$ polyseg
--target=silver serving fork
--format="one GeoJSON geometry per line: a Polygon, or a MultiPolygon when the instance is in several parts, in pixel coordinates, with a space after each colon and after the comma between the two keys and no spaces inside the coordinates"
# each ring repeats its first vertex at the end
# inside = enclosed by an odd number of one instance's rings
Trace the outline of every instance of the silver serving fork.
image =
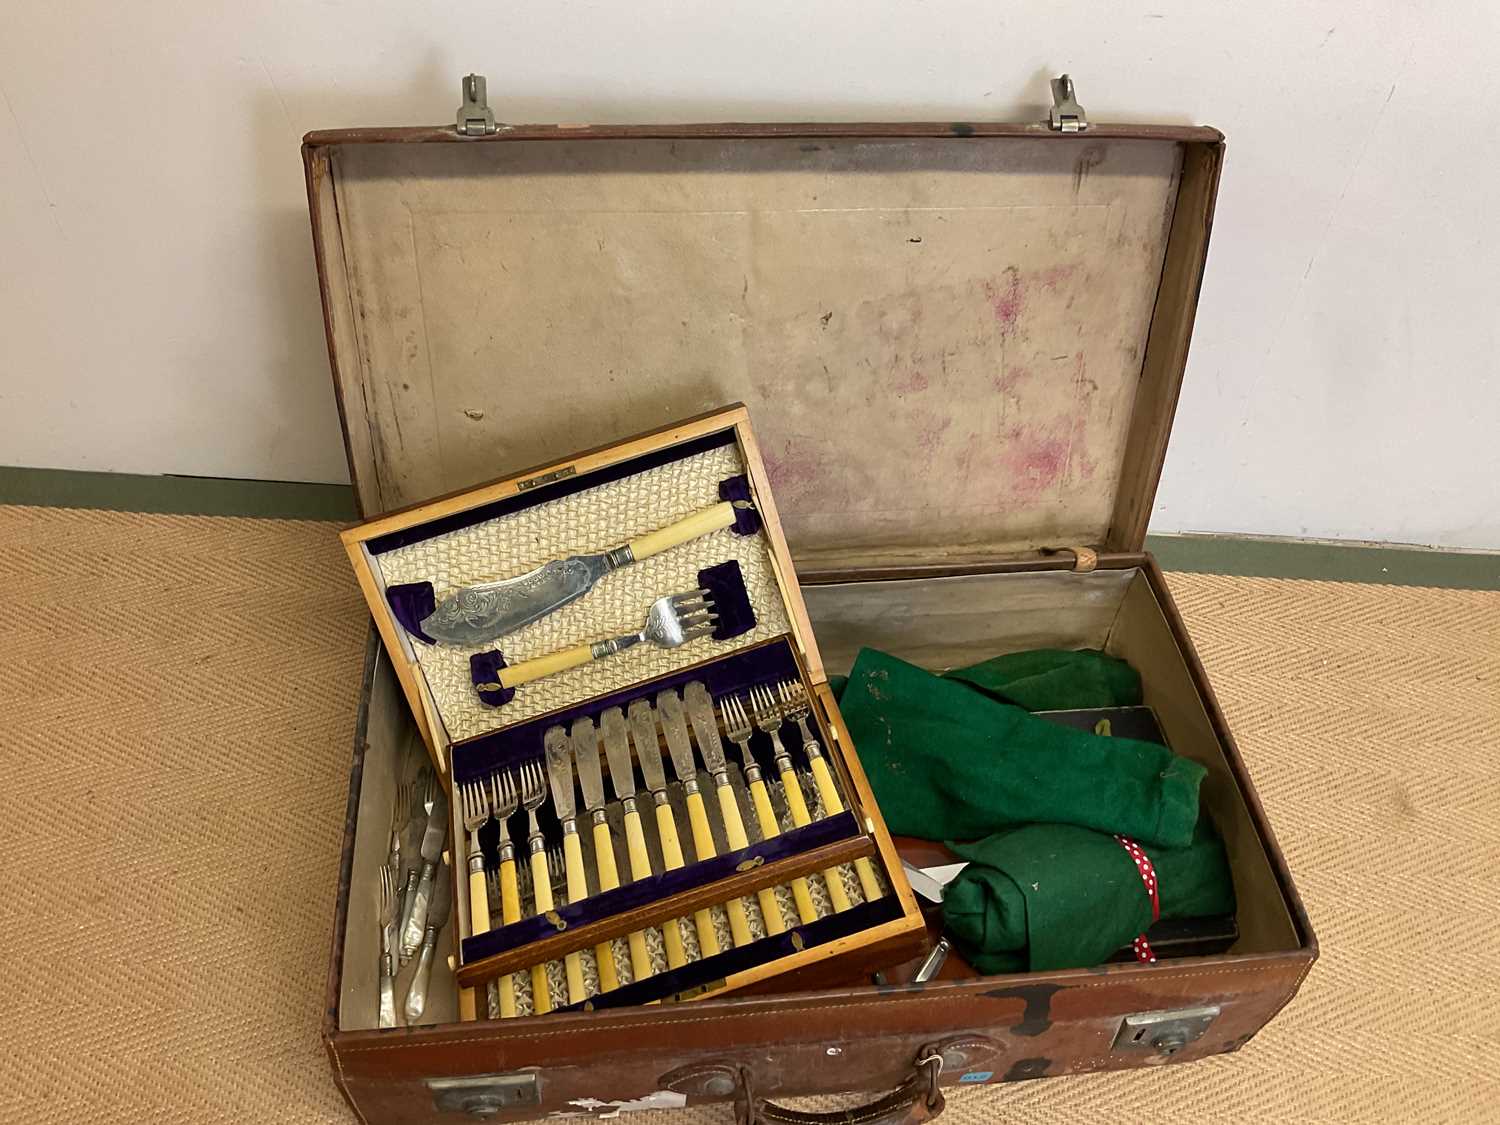
{"type": "MultiPolygon", "coordinates": [[[[843,812],[845,807],[821,747],[809,730],[808,721],[811,711],[811,702],[805,686],[799,681],[784,681],[779,685],[778,692],[786,719],[796,723],[801,734],[803,750],[808,759],[825,814],[832,815],[843,812]]],[[[881,890],[868,857],[855,860],[855,867],[866,902],[881,896],[881,890]]]]}
{"type": "MultiPolygon", "coordinates": [[[[784,717],[782,707],[770,688],[762,685],[750,688],[750,701],[756,725],[772,739],[775,767],[781,779],[784,793],[794,826],[801,827],[813,823],[800,782],[793,768],[791,759],[780,738],[779,732],[784,717]]],[[[823,870],[831,904],[836,911],[848,910],[851,905],[836,867],[823,870]]]]}
{"type": "Polygon", "coordinates": [[[710,590],[700,589],[661,597],[651,605],[645,625],[640,631],[586,644],[502,668],[497,682],[476,684],[477,691],[490,691],[516,687],[543,677],[616,654],[643,642],[667,649],[675,648],[711,632],[718,620],[710,590]]]}
{"type": "Polygon", "coordinates": [[[470,840],[467,856],[468,883],[470,900],[470,934],[474,935],[486,932],[491,928],[487,890],[485,885],[483,856],[479,836],[480,830],[492,815],[490,788],[485,778],[477,778],[460,783],[458,787],[463,823],[470,840]]]}
{"type": "Polygon", "coordinates": [[[396,878],[390,866],[382,865],[380,869],[379,915],[381,953],[379,979],[379,1003],[378,1026],[382,1028],[396,1027],[396,1008],[394,978],[396,969],[396,958],[393,946],[397,903],[396,888],[396,878]]]}

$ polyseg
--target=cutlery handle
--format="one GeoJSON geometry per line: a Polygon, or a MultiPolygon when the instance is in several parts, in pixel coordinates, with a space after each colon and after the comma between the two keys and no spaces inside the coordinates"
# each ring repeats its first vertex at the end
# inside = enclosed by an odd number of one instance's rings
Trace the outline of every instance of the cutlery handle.
{"type": "Polygon", "coordinates": [[[632,540],[628,545],[632,556],[637,562],[702,536],[729,526],[734,523],[735,515],[733,503],[725,501],[695,513],[675,523],[632,540]]]}
{"type": "MultiPolygon", "coordinates": [[[[570,904],[581,901],[588,896],[586,874],[580,840],[576,831],[566,831],[563,838],[568,900],[570,904]]],[[[581,957],[577,951],[565,955],[564,960],[570,1004],[581,1003],[587,996],[583,975],[581,957]]]]}
{"type": "MultiPolygon", "coordinates": [[[[631,880],[636,881],[651,875],[651,866],[639,813],[635,808],[633,800],[626,800],[623,818],[630,864],[631,880]]],[[[635,980],[641,980],[652,975],[654,971],[643,931],[637,931],[628,936],[633,976],[635,980]]],[[[664,929],[676,929],[676,920],[669,920],[664,929]]]]}
{"type": "Polygon", "coordinates": [[[391,1028],[396,1026],[396,1006],[394,980],[388,973],[382,971],[379,982],[379,1006],[378,1027],[383,1028],[391,1028]]]}
{"type": "Polygon", "coordinates": [[[499,684],[505,688],[512,688],[575,667],[591,662],[594,658],[592,645],[584,644],[563,651],[520,662],[502,669],[499,676],[499,684]]]}
{"type": "MultiPolygon", "coordinates": [[[[531,853],[530,862],[532,875],[534,911],[538,915],[546,914],[554,909],[552,892],[545,851],[539,850],[531,853]]],[[[544,1014],[553,1010],[545,965],[532,966],[533,1010],[534,1014],[544,1014]]]]}
{"type": "MultiPolygon", "coordinates": [[[[618,888],[620,884],[611,834],[607,822],[599,821],[592,827],[596,867],[601,893],[618,888]]],[[[619,987],[619,983],[612,945],[607,942],[594,947],[599,972],[601,991],[609,991],[619,987]]]]}
{"type": "Polygon", "coordinates": [[[432,894],[437,864],[430,862],[425,862],[412,900],[411,913],[402,932],[401,945],[403,952],[409,956],[415,952],[422,941],[432,894]]]}
{"type": "Polygon", "coordinates": [[[458,994],[459,1018],[461,1022],[472,1022],[477,1020],[477,1004],[476,989],[469,987],[461,987],[458,994]]]}
{"type": "MultiPolygon", "coordinates": [[[[845,811],[827,760],[820,754],[810,758],[813,775],[825,812],[829,814],[835,814],[845,811]]],[[[855,867],[866,902],[881,897],[882,892],[868,858],[855,859],[855,867]]]]}
{"type": "MultiPolygon", "coordinates": [[[[665,870],[674,870],[684,867],[684,861],[671,806],[663,801],[655,806],[657,824],[663,856],[665,870]]],[[[662,929],[668,966],[672,969],[680,968],[687,963],[678,920],[674,919],[666,923],[662,929]]],[[[713,932],[710,924],[709,933],[713,932]]]]}
{"type": "Polygon", "coordinates": [[[416,887],[419,877],[419,870],[413,866],[407,873],[402,899],[401,911],[395,927],[393,951],[399,954],[400,961],[403,965],[410,957],[402,937],[414,907],[416,887]]]}
{"type": "Polygon", "coordinates": [[[421,944],[421,950],[416,970],[408,990],[404,1012],[409,1025],[419,1019],[424,1011],[429,983],[436,936],[434,933],[430,939],[424,939],[421,944]]]}
{"type": "MultiPolygon", "coordinates": [[[[506,858],[501,861],[499,873],[502,925],[521,920],[520,900],[516,866],[513,858],[506,858]]],[[[498,983],[499,1007],[501,1018],[514,1018],[517,1014],[513,974],[507,973],[500,977],[498,983]]]]}
{"type": "MultiPolygon", "coordinates": [[[[799,780],[788,761],[787,767],[779,772],[794,825],[800,827],[812,823],[811,818],[799,780]]],[[[851,905],[837,869],[830,868],[823,872],[833,910],[840,912],[848,909],[851,905]]]]}
{"type": "Polygon", "coordinates": [[[489,913],[489,899],[484,870],[481,864],[476,866],[471,858],[471,865],[468,876],[470,907],[470,936],[485,933],[491,929],[491,921],[489,913]]]}
{"type": "MultiPolygon", "coordinates": [[[[750,846],[739,806],[732,788],[728,783],[717,785],[718,798],[725,826],[726,837],[731,850],[739,850],[750,846]]],[[[780,934],[786,929],[773,888],[762,888],[756,894],[768,934],[780,934]]],[[[734,922],[734,912],[731,908],[731,922],[734,922]]],[[[736,938],[736,944],[743,944],[736,938]]]]}
{"type": "MultiPolygon", "coordinates": [[[[780,827],[770,800],[768,789],[763,779],[750,783],[750,791],[763,838],[768,839],[780,834],[780,827]]],[[[817,920],[817,913],[811,897],[810,888],[805,877],[797,877],[791,885],[800,921],[804,924],[817,920]]]]}
{"type": "MultiPolygon", "coordinates": [[[[693,835],[696,859],[700,861],[715,856],[716,851],[704,800],[701,792],[690,792],[685,795],[693,835]]],[[[751,937],[743,901],[739,899],[734,899],[725,904],[729,919],[733,942],[737,947],[750,943],[751,937]]],[[[703,943],[703,920],[707,919],[711,930],[711,916],[705,910],[694,916],[699,926],[700,943],[703,943]]],[[[713,952],[718,952],[717,938],[713,942],[713,952]]],[[[710,955],[705,947],[704,956],[710,955]]]]}

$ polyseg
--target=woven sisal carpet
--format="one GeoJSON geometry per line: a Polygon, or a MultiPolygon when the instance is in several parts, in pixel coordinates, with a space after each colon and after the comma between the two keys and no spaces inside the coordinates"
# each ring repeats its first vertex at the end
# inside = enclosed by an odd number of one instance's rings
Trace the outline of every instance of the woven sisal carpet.
{"type": "MultiPolygon", "coordinates": [[[[366,615],[330,524],[0,508],[0,813],[11,837],[10,890],[1,897],[7,999],[0,1070],[0,1120],[41,1125],[86,1122],[352,1122],[327,1073],[317,1029],[366,615]]],[[[1304,1121],[1500,1119],[1500,594],[1176,575],[1171,581],[1223,701],[1318,930],[1324,953],[1297,1000],[1239,1054],[1136,1074],[1059,1079],[955,1092],[944,1123],[971,1125],[1009,1119],[1106,1123],[1237,1118],[1304,1121]]],[[[730,1114],[718,1108],[631,1117],[633,1125],[724,1125],[730,1114]]]]}

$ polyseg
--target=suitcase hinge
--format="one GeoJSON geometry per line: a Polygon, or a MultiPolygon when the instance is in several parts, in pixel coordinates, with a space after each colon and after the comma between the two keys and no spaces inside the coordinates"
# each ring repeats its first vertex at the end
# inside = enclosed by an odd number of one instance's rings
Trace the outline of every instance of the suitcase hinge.
{"type": "Polygon", "coordinates": [[[497,133],[497,126],[493,110],[488,106],[486,80],[484,76],[471,73],[462,79],[462,103],[456,113],[456,131],[462,136],[479,136],[497,133]]]}
{"type": "Polygon", "coordinates": [[[1050,82],[1054,101],[1050,114],[1049,126],[1052,130],[1067,133],[1085,132],[1089,126],[1085,111],[1076,101],[1073,81],[1069,75],[1064,74],[1050,82]]]}

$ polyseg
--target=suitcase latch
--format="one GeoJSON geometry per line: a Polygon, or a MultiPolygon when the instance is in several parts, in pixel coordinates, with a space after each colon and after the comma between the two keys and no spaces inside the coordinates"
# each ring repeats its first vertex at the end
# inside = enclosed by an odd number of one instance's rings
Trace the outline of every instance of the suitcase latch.
{"type": "Polygon", "coordinates": [[[1052,130],[1067,133],[1085,132],[1089,126],[1085,112],[1076,100],[1073,82],[1069,75],[1064,74],[1050,82],[1054,101],[1049,120],[1049,126],[1052,130]]]}
{"type": "Polygon", "coordinates": [[[1112,1050],[1118,1053],[1134,1054],[1150,1052],[1169,1057],[1201,1037],[1221,1010],[1218,1004],[1194,1008],[1132,1014],[1123,1019],[1114,1041],[1112,1050]]]}
{"type": "Polygon", "coordinates": [[[425,1083],[433,1094],[436,1111],[466,1113],[477,1119],[487,1119],[505,1111],[540,1105],[539,1081],[537,1073],[516,1072],[458,1078],[430,1078],[425,1083]]]}
{"type": "Polygon", "coordinates": [[[481,136],[498,132],[494,113],[487,103],[487,84],[484,76],[471,73],[462,79],[462,103],[456,113],[456,131],[463,136],[481,136]]]}

